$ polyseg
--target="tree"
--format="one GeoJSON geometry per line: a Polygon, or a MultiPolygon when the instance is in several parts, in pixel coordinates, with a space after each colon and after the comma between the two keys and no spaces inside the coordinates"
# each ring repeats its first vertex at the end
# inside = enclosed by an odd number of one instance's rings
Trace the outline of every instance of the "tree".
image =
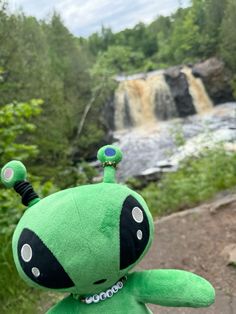
{"type": "Polygon", "coordinates": [[[187,9],[179,9],[174,17],[174,21],[173,30],[170,41],[170,48],[172,52],[175,64],[195,61],[197,58],[201,57],[201,26],[199,16],[200,15],[199,10],[202,10],[202,6],[203,0],[196,0],[191,8],[187,9]]]}
{"type": "Polygon", "coordinates": [[[233,0],[227,0],[227,5],[222,24],[221,31],[221,46],[220,44],[221,53],[224,59],[231,70],[235,73],[236,73],[236,57],[235,53],[236,49],[236,31],[235,33],[236,27],[236,2],[233,0]]]}
{"type": "Polygon", "coordinates": [[[217,52],[218,54],[219,49],[220,37],[220,30],[223,18],[224,18],[225,11],[226,5],[227,0],[220,0],[222,1],[214,0],[206,0],[204,4],[205,19],[204,24],[202,28],[202,45],[204,45],[205,57],[215,56],[217,52]]]}
{"type": "Polygon", "coordinates": [[[120,46],[110,46],[106,52],[100,54],[97,59],[92,71],[98,75],[99,73],[101,76],[108,75],[122,74],[131,70],[137,70],[142,65],[144,58],[143,54],[140,52],[134,52],[130,47],[120,46]]]}
{"type": "Polygon", "coordinates": [[[22,141],[19,140],[19,137],[26,133],[30,133],[35,131],[35,125],[29,120],[32,118],[38,116],[41,112],[42,100],[32,100],[26,103],[17,103],[17,102],[6,105],[0,108],[0,159],[2,165],[8,161],[13,158],[19,160],[23,160],[27,159],[36,155],[38,151],[36,145],[32,145],[26,144],[22,141]]]}

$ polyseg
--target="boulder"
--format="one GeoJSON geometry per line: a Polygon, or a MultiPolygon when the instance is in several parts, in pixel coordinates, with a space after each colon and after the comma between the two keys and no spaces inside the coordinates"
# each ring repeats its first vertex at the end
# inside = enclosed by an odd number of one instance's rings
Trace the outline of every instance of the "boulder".
{"type": "Polygon", "coordinates": [[[229,72],[225,67],[225,64],[220,60],[214,57],[202,62],[195,64],[192,68],[192,74],[196,77],[201,78],[208,93],[210,97],[216,105],[219,104],[232,101],[234,100],[232,90],[230,83],[232,77],[229,72]]]}
{"type": "Polygon", "coordinates": [[[193,102],[193,100],[189,92],[189,88],[187,80],[185,74],[181,72],[181,68],[182,67],[178,66],[177,67],[173,67],[166,70],[164,75],[167,83],[168,84],[171,91],[172,96],[175,102],[177,110],[179,117],[186,117],[190,115],[196,114],[196,111],[193,102]]]}

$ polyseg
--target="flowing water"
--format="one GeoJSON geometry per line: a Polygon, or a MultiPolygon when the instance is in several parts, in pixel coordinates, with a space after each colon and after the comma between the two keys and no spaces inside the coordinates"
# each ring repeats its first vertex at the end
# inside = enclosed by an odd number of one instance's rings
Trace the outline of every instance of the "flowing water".
{"type": "Polygon", "coordinates": [[[120,77],[116,80],[120,82],[115,94],[113,106],[114,114],[114,135],[116,142],[124,152],[124,158],[119,168],[118,174],[120,179],[124,180],[132,176],[151,174],[155,172],[173,169],[177,168],[179,162],[187,156],[191,156],[195,154],[204,147],[212,147],[218,142],[232,142],[236,140],[236,103],[229,103],[215,106],[208,95],[201,79],[194,76],[191,68],[185,66],[181,69],[172,69],[172,72],[159,71],[127,77],[120,77]],[[178,147],[176,140],[181,139],[186,142],[184,146],[178,147]]]}
{"type": "Polygon", "coordinates": [[[146,124],[153,123],[155,120],[153,113],[150,88],[146,81],[136,79],[138,80],[123,81],[125,82],[120,83],[119,87],[115,94],[115,105],[116,103],[115,112],[115,127],[117,130],[122,129],[129,127],[134,127],[141,126],[146,124]]]}
{"type": "Polygon", "coordinates": [[[189,88],[190,95],[192,96],[193,102],[197,113],[200,114],[204,113],[209,110],[213,108],[213,104],[206,91],[201,79],[193,76],[191,68],[187,67],[182,68],[182,73],[184,73],[187,79],[189,88]]]}
{"type": "Polygon", "coordinates": [[[168,120],[176,117],[188,115],[189,107],[193,106],[194,113],[201,114],[213,108],[213,104],[210,99],[200,78],[197,78],[193,76],[191,68],[185,66],[180,72],[183,76],[181,79],[185,81],[186,89],[183,85],[183,90],[179,90],[180,95],[174,95],[165,77],[165,72],[155,72],[143,77],[136,76],[125,79],[120,79],[120,83],[118,88],[115,93],[114,110],[114,120],[115,130],[120,130],[147,125],[149,126],[158,121],[168,120]],[[188,99],[188,106],[183,102],[184,97],[188,99]]]}
{"type": "Polygon", "coordinates": [[[118,169],[118,178],[123,181],[132,176],[143,175],[145,176],[154,172],[164,171],[159,168],[168,169],[170,165],[173,169],[185,156],[195,155],[202,147],[212,147],[218,142],[226,142],[228,143],[236,141],[236,103],[227,103],[215,107],[200,115],[194,115],[187,118],[179,118],[166,121],[158,122],[155,127],[149,128],[145,127],[133,128],[129,130],[116,131],[114,135],[116,139],[115,144],[119,145],[124,153],[124,157],[118,169]],[[176,144],[176,134],[180,134],[186,142],[183,146],[179,147],[176,144]]]}

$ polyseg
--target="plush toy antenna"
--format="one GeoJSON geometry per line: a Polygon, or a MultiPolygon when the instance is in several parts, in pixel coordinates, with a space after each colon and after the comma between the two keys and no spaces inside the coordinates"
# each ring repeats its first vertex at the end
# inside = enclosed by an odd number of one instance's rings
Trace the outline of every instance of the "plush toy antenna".
{"type": "Polygon", "coordinates": [[[115,183],[116,181],[116,169],[117,165],[122,159],[122,154],[121,150],[117,147],[112,145],[106,145],[99,149],[97,156],[98,160],[101,161],[102,165],[104,169],[104,175],[103,182],[108,183],[115,183]]]}
{"type": "Polygon", "coordinates": [[[14,160],[9,162],[2,168],[1,173],[1,180],[4,186],[8,188],[12,188],[13,187],[18,194],[22,197],[22,203],[26,206],[31,206],[38,202],[40,200],[38,196],[34,190],[31,184],[27,181],[26,180],[27,175],[27,171],[24,165],[24,164],[19,161],[14,160]]]}

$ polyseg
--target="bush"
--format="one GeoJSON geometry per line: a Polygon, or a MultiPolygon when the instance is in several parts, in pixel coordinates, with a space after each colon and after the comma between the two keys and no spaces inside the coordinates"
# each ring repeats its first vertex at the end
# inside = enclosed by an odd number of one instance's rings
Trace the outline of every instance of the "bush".
{"type": "MultiPolygon", "coordinates": [[[[8,190],[0,186],[0,301],[1,313],[22,313],[26,314],[35,312],[35,306],[38,301],[39,293],[33,293],[33,289],[28,287],[18,275],[14,263],[12,254],[11,243],[12,235],[16,225],[23,214],[24,209],[13,190],[8,190]]],[[[35,125],[29,121],[34,117],[40,114],[42,101],[40,100],[33,100],[26,103],[19,103],[15,102],[0,108],[0,153],[1,167],[8,161],[12,159],[24,160],[29,159],[37,154],[37,146],[33,145],[27,145],[20,137],[35,130],[35,125]]],[[[51,182],[47,182],[41,185],[39,178],[32,177],[28,179],[33,182],[36,191],[42,196],[50,194],[56,189],[51,182]]]]}
{"type": "Polygon", "coordinates": [[[225,190],[236,186],[236,154],[224,151],[222,147],[211,151],[207,151],[201,158],[195,159],[189,159],[183,162],[178,171],[174,173],[169,173],[164,176],[160,182],[156,183],[152,183],[140,191],[143,196],[146,200],[150,208],[153,215],[163,216],[168,214],[195,206],[204,201],[214,196],[217,192],[225,190]]]}
{"type": "MultiPolygon", "coordinates": [[[[28,314],[35,313],[35,307],[38,302],[39,292],[37,292],[37,297],[34,288],[29,288],[19,276],[16,269],[13,259],[11,243],[12,235],[15,228],[24,211],[24,207],[20,203],[19,198],[17,198],[16,194],[13,190],[0,189],[0,243],[1,247],[0,252],[0,289],[1,313],[10,313],[12,314],[17,313],[28,314]]],[[[34,188],[42,197],[52,193],[56,190],[51,182],[47,182],[42,185],[38,182],[34,182],[34,188]]]]}

